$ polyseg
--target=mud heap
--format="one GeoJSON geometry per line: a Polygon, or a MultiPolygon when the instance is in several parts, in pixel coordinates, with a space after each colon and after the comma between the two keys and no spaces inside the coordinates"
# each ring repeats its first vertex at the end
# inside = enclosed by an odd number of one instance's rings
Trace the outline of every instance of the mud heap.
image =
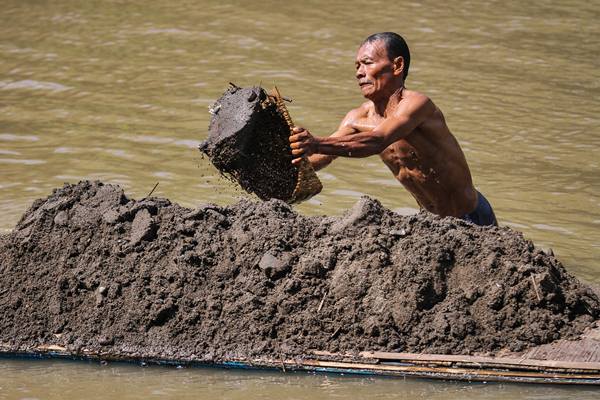
{"type": "Polygon", "coordinates": [[[226,207],[207,205],[191,210],[157,197],[138,201],[128,199],[119,187],[95,182],[83,182],[55,190],[47,199],[35,201],[11,234],[0,237],[0,341],[21,350],[42,344],[56,344],[75,352],[85,348],[114,354],[154,357],[193,357],[201,360],[306,353],[310,348],[338,352],[372,350],[465,354],[474,353],[495,353],[502,349],[518,350],[562,338],[576,337],[599,316],[600,301],[592,291],[572,277],[555,258],[534,249],[533,244],[509,228],[478,227],[453,218],[441,218],[425,213],[404,218],[384,208],[376,201],[365,197],[341,217],[307,217],[297,214],[283,201],[255,202],[245,201],[226,207]]]}

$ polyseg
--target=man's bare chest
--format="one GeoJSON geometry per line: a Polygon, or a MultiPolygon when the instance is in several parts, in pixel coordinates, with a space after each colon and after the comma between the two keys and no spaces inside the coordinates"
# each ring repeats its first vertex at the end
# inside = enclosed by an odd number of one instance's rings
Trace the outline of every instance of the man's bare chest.
{"type": "MultiPolygon", "coordinates": [[[[405,139],[400,139],[388,146],[384,151],[380,153],[380,157],[391,170],[396,173],[403,167],[414,168],[418,165],[418,154],[415,146],[411,142],[409,137],[405,139]]],[[[365,115],[352,121],[351,127],[357,132],[366,132],[372,130],[384,120],[383,116],[365,114],[365,115]]]]}

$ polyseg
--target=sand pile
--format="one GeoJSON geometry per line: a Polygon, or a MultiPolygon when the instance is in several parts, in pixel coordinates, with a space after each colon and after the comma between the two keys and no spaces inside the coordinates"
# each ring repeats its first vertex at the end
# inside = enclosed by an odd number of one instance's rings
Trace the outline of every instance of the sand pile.
{"type": "Polygon", "coordinates": [[[508,228],[478,227],[453,218],[442,218],[426,213],[408,217],[398,216],[371,199],[363,198],[342,217],[307,217],[297,214],[283,201],[255,202],[245,201],[226,207],[207,205],[191,210],[157,197],[138,201],[128,199],[119,187],[95,182],[83,182],[57,189],[46,199],[35,201],[11,234],[0,237],[0,340],[18,350],[41,344],[56,344],[75,351],[85,348],[120,354],[171,357],[194,357],[205,360],[278,354],[301,354],[310,349],[338,351],[378,350],[461,354],[497,352],[502,349],[519,350],[560,338],[575,337],[598,317],[600,303],[596,294],[567,273],[559,261],[537,250],[520,234],[508,228]]]}

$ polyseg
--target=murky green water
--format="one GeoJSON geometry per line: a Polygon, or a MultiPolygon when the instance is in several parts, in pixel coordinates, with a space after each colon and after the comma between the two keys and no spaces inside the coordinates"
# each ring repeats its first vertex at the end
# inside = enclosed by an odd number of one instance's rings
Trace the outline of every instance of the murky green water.
{"type": "MultiPolygon", "coordinates": [[[[205,202],[230,203],[245,195],[218,176],[214,169],[194,148],[206,135],[209,118],[207,109],[232,80],[238,85],[275,84],[294,101],[289,107],[295,121],[321,136],[332,132],[346,112],[362,102],[354,77],[353,60],[358,43],[371,32],[393,30],[405,35],[413,54],[407,87],[427,93],[445,113],[448,124],[463,146],[477,186],[494,205],[500,222],[520,230],[540,246],[550,246],[575,275],[600,284],[600,182],[598,154],[600,147],[600,24],[600,8],[596,1],[531,2],[509,1],[400,2],[318,1],[279,2],[219,1],[39,1],[3,0],[0,16],[0,230],[9,231],[34,199],[48,195],[52,188],[87,178],[122,184],[129,196],[143,197],[160,181],[156,194],[191,207],[205,202]]],[[[113,378],[112,369],[90,367],[89,376],[100,374],[108,387],[112,379],[132,387],[119,396],[137,398],[149,375],[170,376],[200,385],[203,379],[219,381],[221,397],[237,398],[263,381],[302,399],[305,389],[317,396],[334,393],[346,397],[377,387],[391,396],[408,389],[414,398],[428,397],[431,383],[335,379],[319,377],[254,376],[241,392],[228,389],[238,375],[216,372],[122,369],[113,378]],[[322,382],[334,382],[325,392],[322,382]]],[[[387,206],[407,213],[417,206],[376,157],[365,159],[340,159],[320,174],[325,186],[322,194],[296,209],[305,214],[338,214],[353,204],[362,193],[378,198],[387,206]]],[[[1,362],[2,369],[18,370],[26,383],[39,374],[77,386],[79,368],[62,366],[40,373],[46,364],[1,362]]],[[[459,390],[459,386],[434,385],[442,393],[461,398],[467,393],[504,396],[497,386],[459,390]]],[[[88,378],[82,382],[102,394],[103,389],[88,378]]]]}

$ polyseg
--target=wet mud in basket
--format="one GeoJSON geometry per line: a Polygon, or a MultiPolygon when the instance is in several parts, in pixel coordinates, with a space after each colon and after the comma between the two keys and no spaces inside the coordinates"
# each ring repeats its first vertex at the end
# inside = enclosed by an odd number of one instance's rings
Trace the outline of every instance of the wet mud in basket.
{"type": "Polygon", "coordinates": [[[0,237],[0,343],[17,351],[41,345],[59,345],[74,353],[84,349],[136,357],[192,358],[205,361],[265,356],[302,355],[313,349],[335,352],[390,351],[459,354],[494,354],[504,349],[518,351],[562,338],[575,338],[598,318],[600,301],[593,291],[568,273],[557,259],[538,250],[520,234],[506,227],[478,227],[457,219],[439,217],[426,213],[402,217],[382,207],[378,201],[364,197],[341,217],[308,217],[297,214],[283,201],[254,202],[245,201],[225,207],[208,204],[189,210],[160,197],[137,201],[126,197],[120,187],[96,182],[82,182],[55,190],[48,198],[35,201],[11,233],[0,237]]]}
{"type": "Polygon", "coordinates": [[[261,200],[278,199],[291,203],[303,201],[320,192],[322,185],[307,159],[296,165],[291,165],[292,157],[289,141],[290,130],[293,124],[283,100],[276,89],[270,94],[260,87],[241,88],[231,84],[230,88],[214,103],[210,110],[212,115],[207,140],[201,143],[199,148],[222,174],[236,182],[247,192],[256,194],[261,200]]]}

